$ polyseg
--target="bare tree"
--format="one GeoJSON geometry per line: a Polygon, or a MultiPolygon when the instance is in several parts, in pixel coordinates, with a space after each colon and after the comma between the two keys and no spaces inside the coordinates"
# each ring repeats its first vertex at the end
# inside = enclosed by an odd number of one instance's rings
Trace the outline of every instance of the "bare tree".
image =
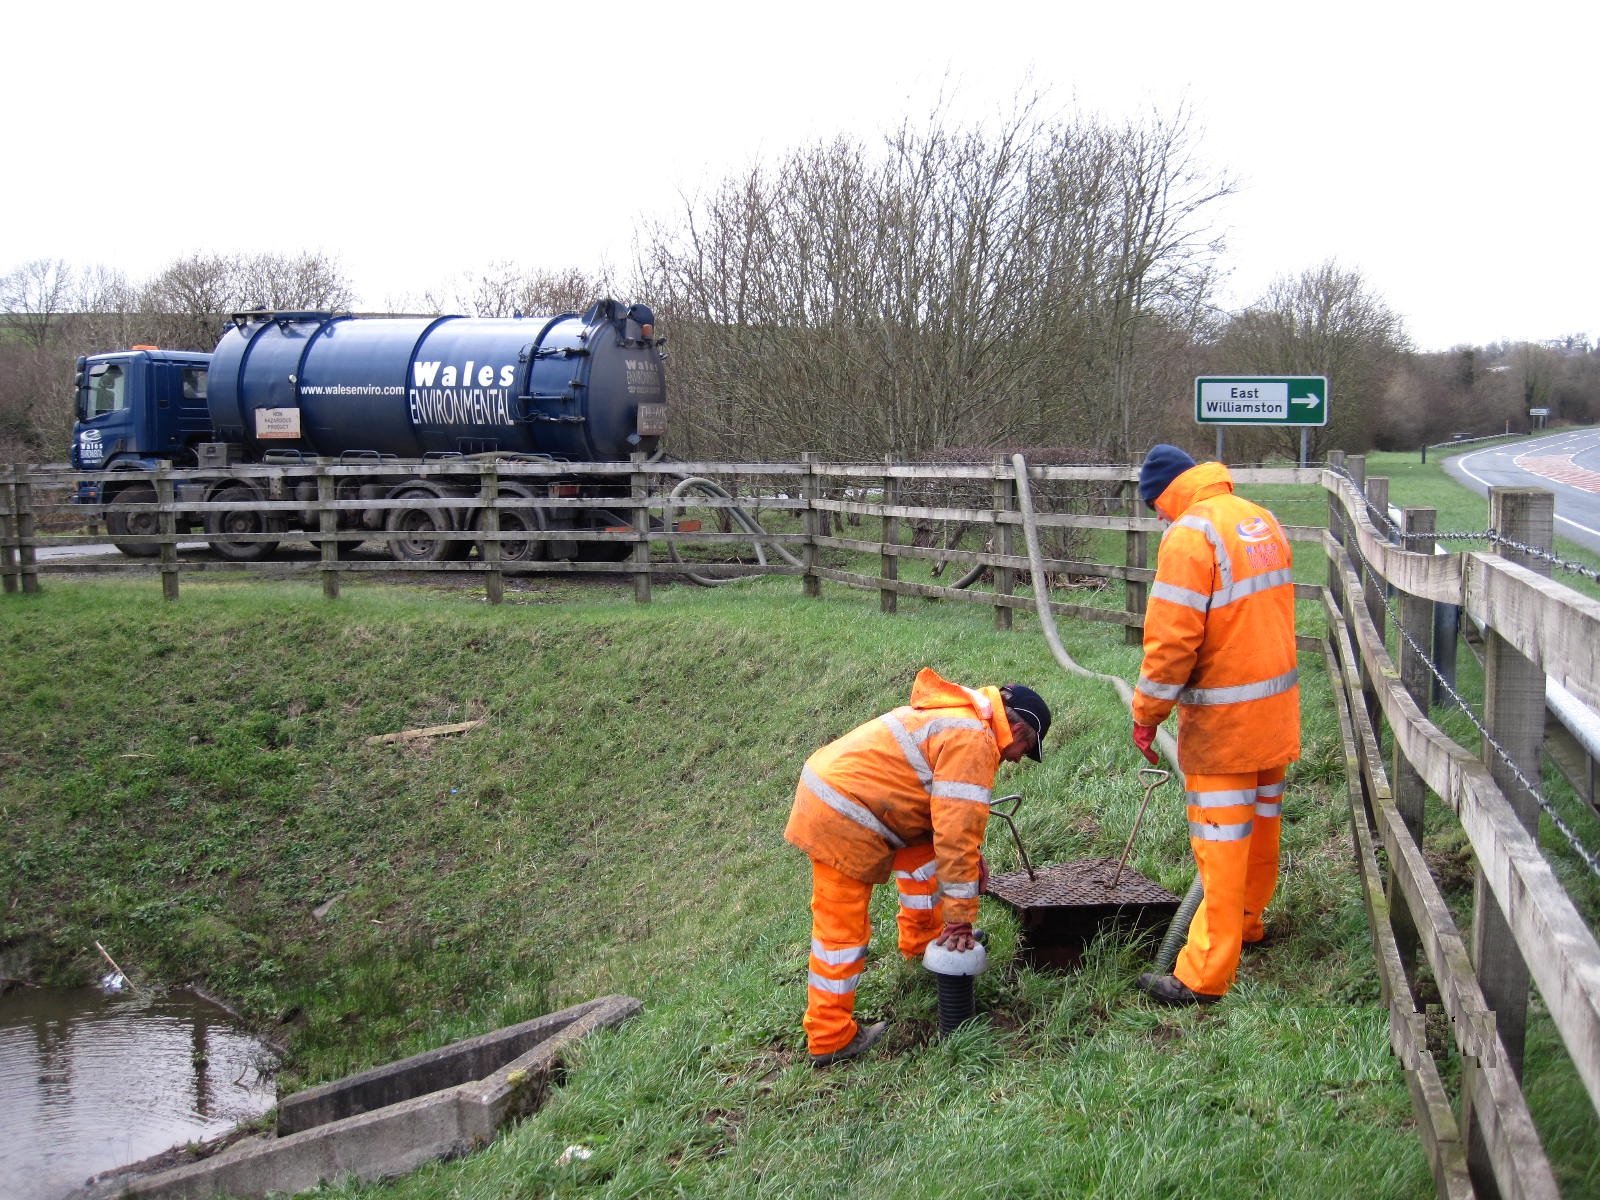
{"type": "MultiPolygon", "coordinates": [[[[1312,458],[1320,458],[1328,448],[1365,449],[1373,444],[1387,387],[1410,345],[1401,320],[1366,284],[1358,272],[1344,269],[1331,260],[1296,276],[1277,279],[1260,302],[1231,318],[1217,350],[1223,373],[1254,375],[1324,375],[1329,378],[1329,425],[1309,430],[1308,447],[1312,458]]],[[[1242,439],[1293,456],[1298,455],[1300,428],[1282,426],[1242,439]]]]}
{"type": "Polygon", "coordinates": [[[73,286],[73,271],[62,259],[36,259],[23,264],[0,279],[0,310],[6,314],[8,326],[35,348],[46,344],[69,305],[73,286]]]}
{"type": "Polygon", "coordinates": [[[142,290],[139,307],[147,339],[175,349],[211,350],[216,343],[224,320],[232,313],[254,308],[281,311],[341,311],[351,308],[355,294],[334,259],[320,253],[236,255],[211,255],[196,253],[177,260],[155,276],[142,290]]]}
{"type": "Polygon", "coordinates": [[[497,260],[480,271],[468,271],[454,284],[447,298],[431,290],[424,293],[424,306],[432,311],[460,313],[477,316],[551,315],[569,312],[581,312],[605,294],[607,284],[575,267],[557,271],[524,269],[510,260],[497,260]]]}
{"type": "Polygon", "coordinates": [[[1190,165],[1183,121],[1109,130],[1090,122],[1047,123],[1025,102],[992,128],[951,129],[936,110],[924,124],[904,123],[886,138],[880,154],[844,139],[796,151],[772,169],[753,167],[703,198],[685,199],[684,227],[652,230],[640,267],[672,328],[675,347],[676,449],[694,454],[774,454],[814,448],[839,456],[925,456],[949,448],[1045,441],[1126,449],[1137,417],[1115,418],[1170,356],[1206,305],[1218,243],[1202,233],[1204,208],[1228,190],[1190,165]]]}

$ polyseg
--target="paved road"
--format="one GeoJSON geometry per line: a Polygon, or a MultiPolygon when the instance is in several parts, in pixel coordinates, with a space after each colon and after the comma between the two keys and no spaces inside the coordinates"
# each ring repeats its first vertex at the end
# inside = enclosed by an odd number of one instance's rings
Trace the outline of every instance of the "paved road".
{"type": "MultiPolygon", "coordinates": [[[[121,553],[110,543],[85,544],[40,547],[35,550],[36,560],[41,562],[104,555],[117,555],[121,553]]],[[[177,549],[181,552],[207,549],[207,542],[184,542],[178,544],[177,549]]]]}
{"type": "Polygon", "coordinates": [[[1459,482],[1486,497],[1491,486],[1541,487],[1555,494],[1556,534],[1600,554],[1600,427],[1571,430],[1521,442],[1496,446],[1445,459],[1442,468],[1459,482]]]}

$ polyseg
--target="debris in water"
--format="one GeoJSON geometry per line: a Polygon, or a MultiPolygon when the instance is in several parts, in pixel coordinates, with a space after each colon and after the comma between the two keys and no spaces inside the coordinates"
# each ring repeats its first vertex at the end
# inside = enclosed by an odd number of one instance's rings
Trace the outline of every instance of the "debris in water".
{"type": "Polygon", "coordinates": [[[94,946],[114,970],[102,978],[100,982],[101,989],[108,993],[116,993],[132,987],[131,983],[121,968],[97,940],[94,946]]]}

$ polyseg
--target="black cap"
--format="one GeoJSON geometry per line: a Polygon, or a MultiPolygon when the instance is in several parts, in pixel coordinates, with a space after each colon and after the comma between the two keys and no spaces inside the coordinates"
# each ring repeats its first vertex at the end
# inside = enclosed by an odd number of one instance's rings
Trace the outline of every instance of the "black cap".
{"type": "Polygon", "coordinates": [[[1150,450],[1140,470],[1138,488],[1141,498],[1149,507],[1154,508],[1156,500],[1178,476],[1196,465],[1195,460],[1184,451],[1173,445],[1162,443],[1155,446],[1150,450]]]}
{"type": "Polygon", "coordinates": [[[1020,684],[1007,684],[1001,690],[1003,699],[1008,710],[1029,725],[1035,735],[1034,747],[1027,752],[1027,756],[1042,763],[1042,742],[1050,727],[1052,719],[1051,711],[1043,699],[1032,689],[1020,684]]]}

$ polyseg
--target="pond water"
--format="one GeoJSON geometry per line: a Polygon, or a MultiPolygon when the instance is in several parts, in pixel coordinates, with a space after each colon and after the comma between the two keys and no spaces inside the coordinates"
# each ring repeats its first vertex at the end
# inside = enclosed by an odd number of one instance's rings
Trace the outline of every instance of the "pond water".
{"type": "Polygon", "coordinates": [[[240,1027],[225,1010],[188,991],[154,994],[142,990],[108,994],[95,987],[69,990],[18,988],[0,998],[0,1196],[10,1200],[57,1200],[97,1173],[139,1161],[169,1148],[218,1136],[270,1109],[275,1102],[272,1051],[240,1027]]]}

